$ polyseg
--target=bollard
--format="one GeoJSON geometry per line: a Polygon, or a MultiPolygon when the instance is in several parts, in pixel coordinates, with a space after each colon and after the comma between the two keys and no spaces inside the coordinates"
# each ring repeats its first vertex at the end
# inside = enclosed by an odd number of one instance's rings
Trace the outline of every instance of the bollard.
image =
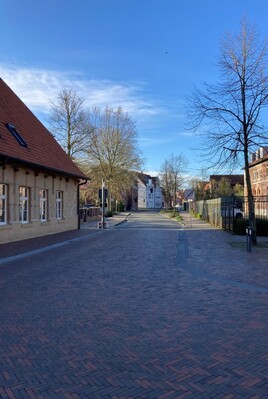
{"type": "Polygon", "coordinates": [[[246,229],[247,245],[247,251],[250,252],[251,252],[251,236],[252,230],[250,226],[247,226],[246,229]]]}

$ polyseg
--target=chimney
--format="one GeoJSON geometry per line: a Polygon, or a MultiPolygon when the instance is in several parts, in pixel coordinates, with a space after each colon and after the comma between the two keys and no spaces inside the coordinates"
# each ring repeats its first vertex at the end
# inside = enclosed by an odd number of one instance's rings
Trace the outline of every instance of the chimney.
{"type": "Polygon", "coordinates": [[[256,153],[250,153],[250,163],[254,162],[256,159],[256,153]]]}
{"type": "Polygon", "coordinates": [[[260,157],[260,148],[256,150],[256,159],[257,161],[260,157]]]}

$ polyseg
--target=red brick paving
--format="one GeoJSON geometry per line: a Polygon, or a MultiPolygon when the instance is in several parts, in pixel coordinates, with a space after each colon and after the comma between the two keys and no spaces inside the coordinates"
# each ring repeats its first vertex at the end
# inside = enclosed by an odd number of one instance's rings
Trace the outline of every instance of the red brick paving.
{"type": "MultiPolygon", "coordinates": [[[[108,399],[164,398],[169,399],[187,398],[210,399],[255,399],[268,397],[268,300],[267,251],[254,249],[251,254],[231,246],[231,241],[240,239],[198,222],[191,227],[185,214],[185,230],[149,230],[120,228],[95,235],[83,233],[68,234],[69,245],[34,255],[21,261],[0,266],[0,398],[65,399],[103,398],[108,399]],[[71,241],[80,235],[85,237],[80,241],[71,241]]],[[[41,248],[37,241],[28,244],[27,249],[41,248]]]]}

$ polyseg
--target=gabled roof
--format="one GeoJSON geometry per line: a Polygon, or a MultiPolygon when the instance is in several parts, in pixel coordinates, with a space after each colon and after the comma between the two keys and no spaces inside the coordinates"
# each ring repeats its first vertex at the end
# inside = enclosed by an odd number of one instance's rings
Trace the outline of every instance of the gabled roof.
{"type": "Polygon", "coordinates": [[[193,189],[185,189],[184,192],[184,199],[187,200],[194,200],[195,198],[195,193],[193,189]]]}
{"type": "Polygon", "coordinates": [[[148,179],[151,179],[151,176],[147,174],[141,173],[137,173],[137,176],[138,178],[141,182],[143,185],[144,183],[145,187],[148,181],[148,179]]]}
{"type": "Polygon", "coordinates": [[[151,175],[143,173],[136,173],[137,177],[143,185],[147,185],[149,179],[152,180],[152,184],[156,187],[157,186],[159,186],[159,177],[152,177],[151,175]]]}
{"type": "Polygon", "coordinates": [[[0,159],[4,162],[22,164],[28,167],[49,172],[62,174],[66,176],[86,179],[87,178],[64,151],[52,135],[2,79],[0,77],[0,159]],[[18,133],[18,138],[15,133],[18,133]]]}
{"type": "Polygon", "coordinates": [[[249,168],[250,168],[261,163],[266,162],[268,161],[268,154],[265,154],[264,156],[255,160],[251,163],[249,164],[249,168]]]}

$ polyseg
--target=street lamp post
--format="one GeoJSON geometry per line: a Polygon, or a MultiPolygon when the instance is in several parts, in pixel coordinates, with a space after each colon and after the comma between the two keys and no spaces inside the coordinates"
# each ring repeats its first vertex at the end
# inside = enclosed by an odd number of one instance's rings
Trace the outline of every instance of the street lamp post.
{"type": "Polygon", "coordinates": [[[105,182],[103,178],[102,180],[102,222],[101,220],[102,229],[106,228],[105,227],[105,182]]]}

